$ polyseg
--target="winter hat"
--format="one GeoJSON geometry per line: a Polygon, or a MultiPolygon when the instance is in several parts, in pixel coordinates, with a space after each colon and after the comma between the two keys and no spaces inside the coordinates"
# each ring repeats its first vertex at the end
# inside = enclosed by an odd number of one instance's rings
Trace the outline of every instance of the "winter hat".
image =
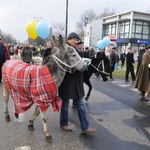
{"type": "Polygon", "coordinates": [[[145,44],[141,44],[140,47],[145,47],[145,44]]]}
{"type": "Polygon", "coordinates": [[[116,46],[113,46],[112,49],[116,49],[116,46]]]}
{"type": "Polygon", "coordinates": [[[150,49],[150,45],[148,45],[147,44],[146,49],[150,49]]]}
{"type": "Polygon", "coordinates": [[[77,33],[73,32],[69,34],[67,39],[70,40],[68,39],[77,38],[79,41],[79,35],[77,33]]]}

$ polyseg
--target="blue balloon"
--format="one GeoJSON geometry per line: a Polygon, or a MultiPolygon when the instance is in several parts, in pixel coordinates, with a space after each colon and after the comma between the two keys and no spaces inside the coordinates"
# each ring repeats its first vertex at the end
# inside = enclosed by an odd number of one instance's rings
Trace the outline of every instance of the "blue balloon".
{"type": "Polygon", "coordinates": [[[45,39],[49,36],[50,32],[50,28],[47,23],[42,21],[43,22],[39,22],[36,27],[36,31],[38,34],[38,36],[44,39],[45,39]]]}
{"type": "Polygon", "coordinates": [[[103,38],[103,42],[104,46],[108,46],[110,43],[110,38],[107,36],[103,38]]]}
{"type": "Polygon", "coordinates": [[[105,47],[103,41],[104,40],[100,40],[97,42],[97,46],[98,48],[103,50],[105,47]]]}

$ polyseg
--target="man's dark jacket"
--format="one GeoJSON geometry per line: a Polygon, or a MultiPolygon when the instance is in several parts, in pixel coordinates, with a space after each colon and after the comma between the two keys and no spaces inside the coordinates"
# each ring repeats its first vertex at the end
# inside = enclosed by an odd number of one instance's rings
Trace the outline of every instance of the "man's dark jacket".
{"type": "Polygon", "coordinates": [[[67,72],[65,76],[63,81],[58,90],[59,97],[64,100],[69,99],[78,99],[83,98],[84,94],[83,81],[83,76],[82,72],[77,70],[78,71],[76,71],[73,73],[69,73],[67,72]]]}
{"type": "Polygon", "coordinates": [[[129,72],[130,71],[134,69],[133,62],[134,64],[134,58],[133,53],[128,52],[126,56],[126,68],[129,72]]]}

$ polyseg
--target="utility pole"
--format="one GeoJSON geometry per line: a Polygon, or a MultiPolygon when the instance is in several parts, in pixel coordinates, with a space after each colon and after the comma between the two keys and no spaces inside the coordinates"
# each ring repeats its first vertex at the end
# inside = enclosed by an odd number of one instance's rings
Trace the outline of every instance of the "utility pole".
{"type": "Polygon", "coordinates": [[[67,39],[68,29],[68,0],[66,0],[66,20],[65,33],[65,40],[67,43],[67,39]]]}

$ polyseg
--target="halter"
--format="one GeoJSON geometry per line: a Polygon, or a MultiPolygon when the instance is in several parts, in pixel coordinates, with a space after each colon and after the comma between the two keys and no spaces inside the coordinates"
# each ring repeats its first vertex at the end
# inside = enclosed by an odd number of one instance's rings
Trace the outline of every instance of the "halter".
{"type": "Polygon", "coordinates": [[[71,69],[77,65],[83,60],[81,59],[77,62],[74,64],[70,66],[62,61],[56,56],[53,54],[52,56],[54,60],[61,69],[66,72],[72,73],[72,70],[71,69]],[[63,68],[62,65],[63,65],[68,68],[68,70],[63,68]]]}
{"type": "Polygon", "coordinates": [[[91,66],[99,72],[104,74],[109,75],[109,73],[105,72],[104,61],[103,59],[102,61],[99,62],[101,63],[99,63],[97,68],[92,64],[90,64],[91,66]],[[99,68],[102,63],[102,71],[98,69],[99,68]]]}

